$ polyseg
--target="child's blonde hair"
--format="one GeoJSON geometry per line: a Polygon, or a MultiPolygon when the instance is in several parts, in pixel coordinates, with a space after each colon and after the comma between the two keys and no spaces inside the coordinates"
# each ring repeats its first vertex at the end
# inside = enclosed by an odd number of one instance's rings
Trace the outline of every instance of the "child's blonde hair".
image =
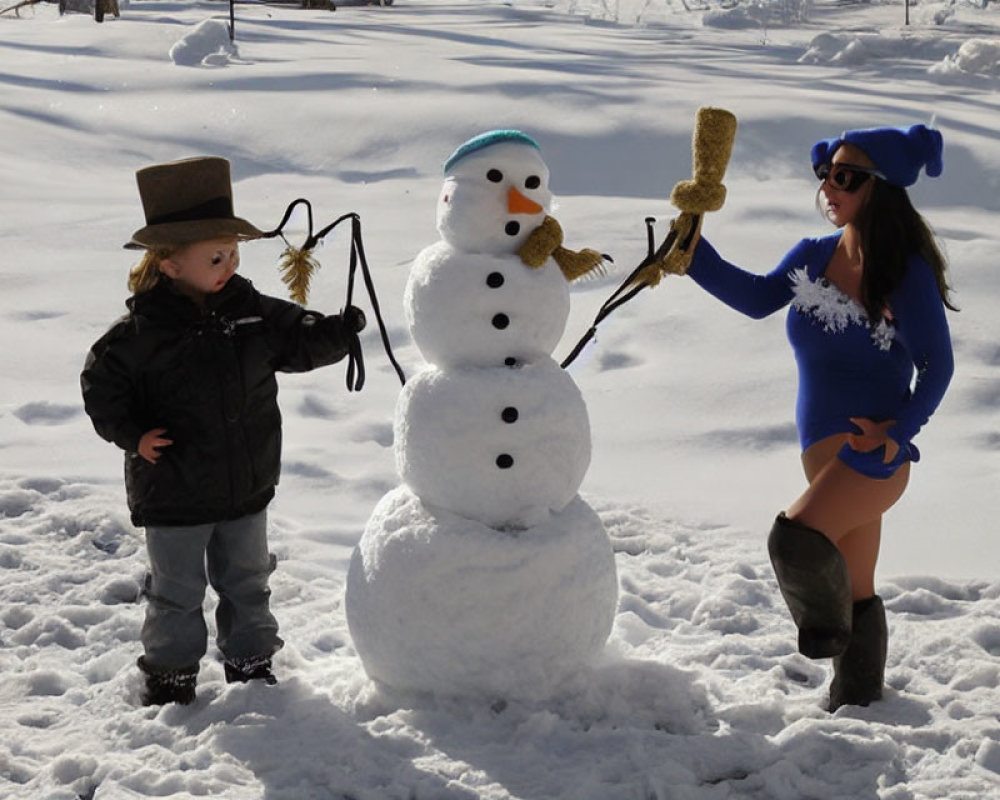
{"type": "Polygon", "coordinates": [[[160,264],[162,260],[172,255],[173,250],[166,248],[152,248],[146,250],[140,260],[130,272],[128,278],[128,290],[134,294],[150,290],[158,283],[160,274],[160,264]]]}

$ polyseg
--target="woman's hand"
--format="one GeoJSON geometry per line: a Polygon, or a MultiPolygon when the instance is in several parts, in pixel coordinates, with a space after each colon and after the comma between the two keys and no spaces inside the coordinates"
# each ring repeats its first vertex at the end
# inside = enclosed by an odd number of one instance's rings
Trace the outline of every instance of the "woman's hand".
{"type": "Polygon", "coordinates": [[[885,445],[884,463],[891,463],[899,452],[899,444],[888,435],[887,429],[894,424],[896,420],[889,420],[881,422],[875,422],[866,418],[850,418],[851,423],[861,430],[861,434],[855,433],[848,434],[847,441],[851,448],[860,452],[869,452],[885,445]]]}
{"type": "Polygon", "coordinates": [[[146,432],[141,438],[137,448],[139,455],[149,462],[155,464],[161,455],[160,448],[171,445],[173,441],[162,436],[167,432],[165,428],[157,428],[146,432]]]}

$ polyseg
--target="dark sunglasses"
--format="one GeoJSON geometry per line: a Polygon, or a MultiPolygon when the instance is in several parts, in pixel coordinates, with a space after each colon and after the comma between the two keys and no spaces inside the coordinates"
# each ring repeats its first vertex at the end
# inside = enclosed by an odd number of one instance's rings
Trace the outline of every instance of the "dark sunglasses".
{"type": "Polygon", "coordinates": [[[854,193],[872,177],[885,178],[883,174],[875,169],[848,163],[823,163],[814,168],[815,175],[820,181],[825,181],[835,189],[849,193],[854,193]]]}

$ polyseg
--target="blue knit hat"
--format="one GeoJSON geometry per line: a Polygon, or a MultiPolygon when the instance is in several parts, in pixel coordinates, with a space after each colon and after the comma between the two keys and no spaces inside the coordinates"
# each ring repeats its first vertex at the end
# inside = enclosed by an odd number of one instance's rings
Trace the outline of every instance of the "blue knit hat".
{"type": "Polygon", "coordinates": [[[540,150],[539,146],[535,140],[521,131],[510,129],[499,129],[490,131],[477,135],[457,148],[444,164],[444,172],[448,173],[455,164],[464,157],[497,143],[510,142],[525,144],[540,150]]]}
{"type": "Polygon", "coordinates": [[[905,188],[915,183],[922,167],[929,177],[936,177],[943,172],[943,140],[940,132],[919,123],[906,129],[886,127],[847,131],[837,138],[818,141],[813,147],[811,154],[813,167],[830,162],[836,150],[845,143],[853,145],[865,152],[888,183],[905,188]]]}

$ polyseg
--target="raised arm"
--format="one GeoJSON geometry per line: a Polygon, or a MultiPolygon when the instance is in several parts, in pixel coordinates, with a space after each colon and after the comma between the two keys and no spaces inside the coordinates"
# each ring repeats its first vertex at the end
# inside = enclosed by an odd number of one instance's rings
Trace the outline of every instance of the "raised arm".
{"type": "Polygon", "coordinates": [[[788,276],[792,270],[806,266],[812,243],[810,239],[804,239],[785,255],[780,264],[768,274],[762,275],[751,273],[724,260],[708,241],[702,238],[697,245],[692,262],[687,274],[708,292],[737,311],[756,319],[764,318],[784,307],[792,298],[792,285],[788,276]]]}

